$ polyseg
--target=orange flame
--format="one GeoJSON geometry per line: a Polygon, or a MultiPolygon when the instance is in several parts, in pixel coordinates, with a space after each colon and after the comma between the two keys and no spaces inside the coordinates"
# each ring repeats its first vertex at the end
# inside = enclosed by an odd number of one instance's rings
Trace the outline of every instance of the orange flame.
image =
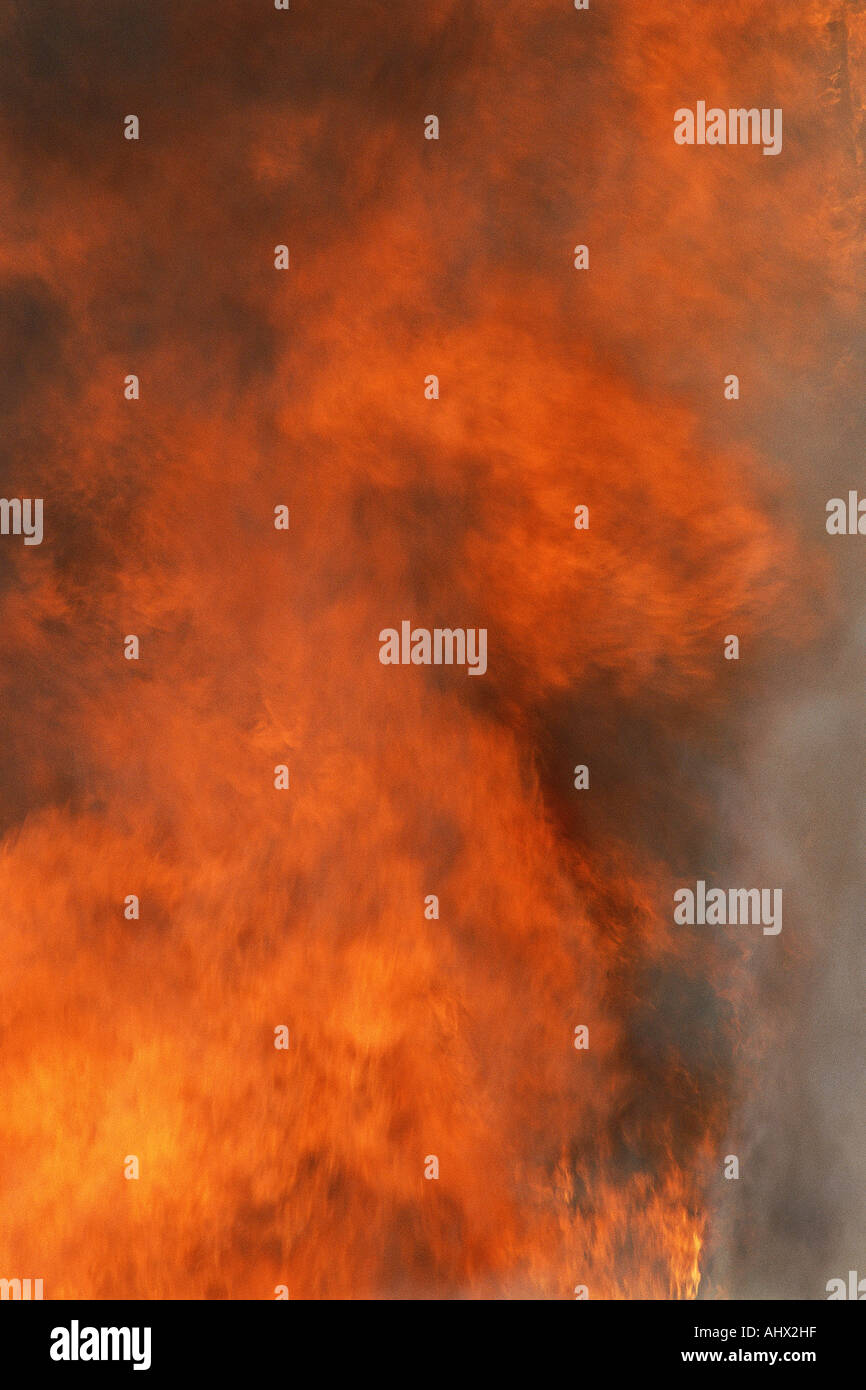
{"type": "MultiPolygon", "coordinates": [[[[671,141],[673,108],[702,95],[823,109],[800,38],[816,32],[817,11],[784,23],[775,64],[732,39],[781,10],[752,0],[653,16],[636,0],[607,17],[523,2],[364,8],[361,21],[338,24],[334,7],[284,17],[230,4],[182,15],[157,5],[152,31],[116,37],[71,0],[57,98],[46,94],[32,19],[9,20],[20,74],[3,109],[3,288],[22,363],[11,402],[6,495],[45,496],[46,542],[36,550],[2,538],[5,742],[0,865],[3,1053],[0,1274],[43,1276],[47,1297],[270,1298],[284,1284],[293,1298],[508,1297],[697,1298],[709,1232],[707,1189],[737,1096],[744,953],[672,926],[669,887],[714,814],[684,762],[711,763],[774,643],[809,635],[815,563],[784,514],[755,415],[722,418],[721,380],[731,361],[773,400],[754,334],[774,303],[777,352],[799,353],[804,319],[784,293],[826,247],[825,221],[793,214],[826,151],[804,151],[778,168],[749,149],[703,163],[671,141]],[[377,633],[402,621],[489,629],[489,673],[380,666],[377,633]],[[780,256],[763,267],[757,247],[769,221],[779,231],[780,256]],[[125,111],[141,115],[141,142],[123,147],[125,111]],[[573,243],[591,244],[591,271],[572,270],[573,243]],[[592,791],[572,790],[572,766],[591,764],[592,791]],[[425,111],[441,114],[440,142],[423,142],[425,111]],[[755,662],[721,659],[728,632],[755,662]],[[141,375],[141,401],[122,399],[125,373],[141,375]],[[274,271],[272,246],[286,241],[292,270],[274,271]],[[291,507],[291,530],[274,530],[275,505],[291,507]],[[140,661],[123,660],[123,638],[140,637],[140,661]],[[590,530],[573,529],[574,505],[590,507],[590,530]],[[290,790],[274,790],[273,767],[290,766],[290,790]],[[140,896],[141,920],[123,919],[126,895],[140,896]],[[426,374],[440,376],[441,399],[424,399],[426,374]],[[440,919],[424,918],[425,895],[439,895],[440,919]],[[577,1024],[589,1027],[589,1050],[572,1046],[577,1024]]],[[[820,292],[841,304],[843,274],[820,292]]]]}

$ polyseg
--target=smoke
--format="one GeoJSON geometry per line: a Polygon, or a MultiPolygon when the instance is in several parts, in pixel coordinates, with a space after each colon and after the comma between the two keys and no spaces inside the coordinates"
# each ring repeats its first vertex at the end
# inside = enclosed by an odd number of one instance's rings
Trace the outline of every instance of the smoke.
{"type": "Polygon", "coordinates": [[[836,550],[823,532],[828,447],[844,494],[855,458],[832,433],[859,380],[853,235],[858,158],[837,79],[840,20],[861,21],[838,6],[670,6],[661,18],[636,2],[581,14],[555,3],[320,4],[286,14],[235,4],[23,6],[6,17],[0,121],[4,198],[1,362],[4,496],[44,496],[46,541],[33,551],[3,537],[2,781],[3,1270],[44,1277],[47,1297],[273,1297],[485,1297],[694,1297],[821,1290],[854,1253],[842,1226],[859,1169],[856,1121],[846,1119],[854,971],[859,830],[847,824],[857,765],[840,746],[856,725],[858,605],[842,606],[836,550]],[[779,941],[673,926],[671,886],[709,875],[785,888],[785,928],[779,941]],[[785,110],[785,152],[678,150],[671,137],[674,108],[713,95],[785,110]],[[402,622],[489,630],[489,672],[380,666],[377,634],[402,622]],[[744,1158],[740,1184],[718,1182],[727,1144],[744,1158]],[[723,401],[727,372],[741,375],[742,400],[723,401]],[[726,634],[740,635],[740,663],[722,659],[726,634]],[[590,246],[590,271],[573,269],[574,244],[590,246]],[[574,765],[590,766],[590,791],[573,789],[574,765]],[[126,114],[140,116],[141,140],[123,140],[126,114]],[[422,138],[427,113],[440,116],[440,141],[422,138]],[[141,400],[122,397],[128,372],[140,375],[141,400]],[[140,637],[140,661],[123,660],[125,635],[140,637]],[[141,897],[141,920],[123,919],[126,895],[141,897]],[[291,530],[274,530],[274,506],[290,507],[291,530]],[[274,270],[274,246],[286,243],[292,269],[274,270]],[[590,507],[590,530],[573,529],[575,505],[590,507]],[[126,1155],[140,1157],[141,1179],[123,1180],[126,1155]],[[290,1050],[274,1050],[275,1026],[289,1027],[290,1050]]]}

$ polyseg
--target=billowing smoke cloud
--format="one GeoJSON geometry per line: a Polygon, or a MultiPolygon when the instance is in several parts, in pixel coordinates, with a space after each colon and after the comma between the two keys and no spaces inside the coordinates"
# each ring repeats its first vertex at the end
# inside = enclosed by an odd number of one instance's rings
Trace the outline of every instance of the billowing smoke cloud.
{"type": "Polygon", "coordinates": [[[852,1248],[839,1235],[856,1174],[857,1135],[831,1058],[847,1027],[859,881],[857,829],[839,839],[857,764],[839,752],[857,703],[859,650],[839,558],[858,538],[830,542],[822,529],[825,497],[857,482],[835,419],[850,417],[857,370],[857,91],[848,72],[861,18],[839,5],[596,6],[584,15],[557,3],[322,3],[284,13],[237,4],[64,3],[45,15],[27,5],[7,16],[0,118],[5,186],[0,331],[4,496],[44,496],[46,537],[38,549],[2,537],[2,775],[3,1273],[44,1277],[46,1296],[269,1298],[281,1283],[296,1297],[573,1297],[691,1297],[763,1292],[817,1296],[852,1248]],[[673,925],[672,886],[713,876],[785,887],[787,921],[780,939],[673,925]],[[784,154],[674,146],[673,110],[700,99],[785,109],[784,154]],[[489,671],[381,666],[377,634],[401,623],[488,629],[489,671]],[[809,798],[825,788],[820,835],[801,848],[809,798]],[[728,1145],[744,1160],[740,1183],[719,1181],[728,1145]],[[742,399],[722,399],[726,373],[740,375],[742,399]],[[574,244],[590,246],[590,270],[573,269],[574,244]],[[722,659],[727,634],[739,634],[741,661],[722,659]],[[573,789],[574,765],[590,767],[590,790],[573,789]],[[140,637],[140,660],[123,660],[125,635],[140,637]],[[141,920],[123,919],[126,895],[140,896],[141,920]],[[426,114],[439,115],[440,140],[424,141],[426,114]],[[142,399],[124,400],[123,379],[135,372],[142,399]],[[290,507],[290,531],[274,529],[274,506],[290,507]],[[573,529],[575,505],[589,506],[590,530],[573,529]],[[139,141],[122,138],[128,112],[140,118],[139,141]],[[291,269],[274,270],[274,246],[286,243],[291,269]],[[139,1156],[140,1180],[124,1181],[126,1155],[139,1156]],[[845,768],[838,801],[825,767],[845,768]]]}

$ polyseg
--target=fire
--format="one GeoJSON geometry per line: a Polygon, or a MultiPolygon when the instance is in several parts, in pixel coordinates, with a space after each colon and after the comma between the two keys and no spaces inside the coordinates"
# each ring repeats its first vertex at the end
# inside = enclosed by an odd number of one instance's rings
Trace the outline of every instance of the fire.
{"type": "MultiPolygon", "coordinates": [[[[399,25],[378,10],[324,39],[315,13],[276,17],[231,4],[218,38],[166,9],[160,36],[110,37],[99,112],[85,102],[95,38],[79,16],[64,51],[55,124],[20,124],[26,98],[45,114],[33,18],[21,15],[15,37],[23,73],[3,108],[3,281],[20,388],[10,403],[10,493],[45,497],[45,544],[26,552],[3,537],[4,755],[0,865],[3,1057],[0,1273],[36,1272],[49,1298],[273,1298],[464,1298],[697,1298],[710,1231],[709,1193],[740,1086],[744,952],[671,922],[670,875],[707,846],[715,809],[698,771],[718,756],[738,703],[760,692],[761,654],[814,629],[807,547],[784,515],[760,431],[722,419],[721,381],[732,356],[757,395],[763,371],[750,337],[778,284],[758,285],[754,239],[768,217],[806,265],[822,234],[785,209],[815,169],[812,160],[690,163],[670,127],[682,84],[756,81],[767,54],[743,71],[718,38],[716,8],[650,22],[636,0],[613,22],[493,1],[477,6],[406,6],[399,25]],[[377,634],[411,616],[426,626],[487,628],[489,671],[381,666],[377,634]],[[635,149],[603,109],[627,95],[635,149]],[[721,237],[716,218],[734,189],[742,215],[721,237]],[[439,107],[441,140],[425,148],[422,116],[439,107]],[[121,120],[136,109],[141,141],[124,147],[121,120]],[[590,271],[572,269],[574,241],[591,245],[590,271]],[[728,632],[754,660],[722,660],[728,632]],[[574,764],[590,765],[591,791],[572,789],[574,764]],[[141,400],[123,400],[125,373],[140,374],[141,400]],[[274,270],[272,246],[287,242],[292,269],[274,270]],[[293,22],[291,45],[273,40],[272,23],[293,22]],[[140,637],[140,660],[123,660],[125,635],[140,637]],[[290,530],[274,530],[274,506],[290,507],[290,530]],[[573,529],[575,505],[589,506],[590,529],[573,529]],[[290,768],[289,791],[274,790],[275,765],[290,768]],[[140,920],[123,918],[128,894],[140,897],[140,920]],[[440,376],[440,399],[424,399],[429,372],[440,376]]],[[[810,92],[795,25],[783,34],[774,105],[810,92]]],[[[775,341],[796,352],[802,325],[782,294],[775,341]]],[[[767,6],[740,0],[734,18],[761,24],[767,6]]]]}

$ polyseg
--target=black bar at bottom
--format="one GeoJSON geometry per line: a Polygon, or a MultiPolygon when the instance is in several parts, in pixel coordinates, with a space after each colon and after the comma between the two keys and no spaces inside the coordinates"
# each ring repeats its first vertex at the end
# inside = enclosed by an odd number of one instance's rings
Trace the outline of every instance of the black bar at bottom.
{"type": "Polygon", "coordinates": [[[197,1386],[283,1372],[286,1382],[316,1380],[326,1372],[394,1378],[409,1383],[440,1373],[447,1387],[456,1369],[475,1362],[489,1380],[494,1362],[505,1356],[512,1376],[524,1373],[512,1358],[525,1354],[534,1379],[557,1379],[556,1364],[591,1376],[665,1373],[675,1368],[805,1367],[826,1376],[860,1364],[864,1322],[860,1310],[844,1302],[697,1302],[449,1303],[285,1302],[5,1302],[0,1305],[0,1370],[25,1376],[32,1372],[60,1377],[131,1374],[137,1378],[193,1373],[197,1386]]]}

